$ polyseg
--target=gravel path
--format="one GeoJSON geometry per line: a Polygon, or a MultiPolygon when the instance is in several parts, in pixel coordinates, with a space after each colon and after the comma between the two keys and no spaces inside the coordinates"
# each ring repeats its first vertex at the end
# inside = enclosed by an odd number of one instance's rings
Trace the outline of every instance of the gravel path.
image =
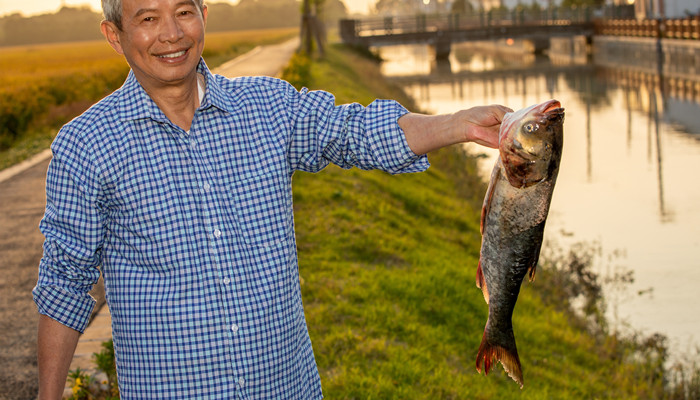
{"type": "MultiPolygon", "coordinates": [[[[15,175],[0,181],[0,350],[0,399],[11,399],[16,400],[35,399],[38,386],[37,381],[36,354],[36,333],[38,317],[32,298],[31,291],[36,283],[38,266],[42,251],[43,237],[38,228],[39,222],[42,218],[45,204],[44,183],[49,160],[45,157],[40,162],[15,175]]],[[[98,300],[99,304],[104,303],[103,287],[99,286],[92,293],[98,300]]]]}

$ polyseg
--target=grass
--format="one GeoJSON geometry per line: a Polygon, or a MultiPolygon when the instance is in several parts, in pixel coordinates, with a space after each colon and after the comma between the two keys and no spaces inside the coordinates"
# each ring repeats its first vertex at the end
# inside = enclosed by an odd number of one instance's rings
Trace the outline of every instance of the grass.
{"type": "MultiPolygon", "coordinates": [[[[327,399],[481,399],[606,398],[623,399],[656,398],[664,389],[660,379],[651,379],[645,364],[618,357],[612,346],[571,321],[571,316],[542,301],[536,290],[547,281],[524,285],[513,320],[526,382],[523,391],[498,366],[487,378],[475,371],[475,358],[488,310],[474,279],[480,244],[478,221],[485,185],[476,178],[475,161],[454,147],[430,155],[433,167],[426,173],[392,176],[381,172],[345,171],[333,166],[318,174],[296,173],[294,180],[295,208],[302,288],[308,326],[327,399]]],[[[365,104],[376,97],[401,98],[401,94],[382,79],[375,63],[344,48],[331,47],[326,58],[310,62],[308,87],[337,93],[338,102],[358,101],[365,104]]]]}

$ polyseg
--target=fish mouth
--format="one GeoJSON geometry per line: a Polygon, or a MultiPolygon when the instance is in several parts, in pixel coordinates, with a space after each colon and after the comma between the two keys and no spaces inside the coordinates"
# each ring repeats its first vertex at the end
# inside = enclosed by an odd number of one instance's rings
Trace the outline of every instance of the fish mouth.
{"type": "Polygon", "coordinates": [[[552,99],[542,104],[542,112],[546,114],[557,110],[561,108],[561,103],[557,100],[552,99]]]}
{"type": "Polygon", "coordinates": [[[541,109],[541,113],[543,116],[540,121],[543,123],[549,122],[550,123],[555,122],[562,118],[563,118],[565,109],[561,107],[561,103],[557,100],[550,100],[550,101],[543,103],[541,109]]]}

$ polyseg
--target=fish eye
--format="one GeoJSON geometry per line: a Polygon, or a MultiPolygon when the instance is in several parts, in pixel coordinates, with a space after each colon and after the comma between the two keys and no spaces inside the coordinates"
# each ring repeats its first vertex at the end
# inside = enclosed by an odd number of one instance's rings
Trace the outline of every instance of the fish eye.
{"type": "Polygon", "coordinates": [[[539,127],[536,123],[527,123],[523,128],[523,130],[527,133],[532,133],[536,131],[539,127]]]}

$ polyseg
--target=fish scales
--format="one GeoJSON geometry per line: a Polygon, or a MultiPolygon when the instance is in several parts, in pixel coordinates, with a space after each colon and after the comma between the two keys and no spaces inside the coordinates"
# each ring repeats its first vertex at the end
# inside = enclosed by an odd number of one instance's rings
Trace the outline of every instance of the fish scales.
{"type": "Polygon", "coordinates": [[[558,101],[551,100],[505,115],[499,136],[499,156],[495,164],[484,201],[481,224],[482,244],[476,280],[489,306],[489,313],[476,361],[477,371],[488,374],[496,361],[500,362],[510,377],[523,386],[522,366],[518,355],[512,323],[512,316],[523,279],[528,273],[533,280],[543,238],[545,224],[559,167],[563,142],[563,127],[564,111],[558,101]]]}

